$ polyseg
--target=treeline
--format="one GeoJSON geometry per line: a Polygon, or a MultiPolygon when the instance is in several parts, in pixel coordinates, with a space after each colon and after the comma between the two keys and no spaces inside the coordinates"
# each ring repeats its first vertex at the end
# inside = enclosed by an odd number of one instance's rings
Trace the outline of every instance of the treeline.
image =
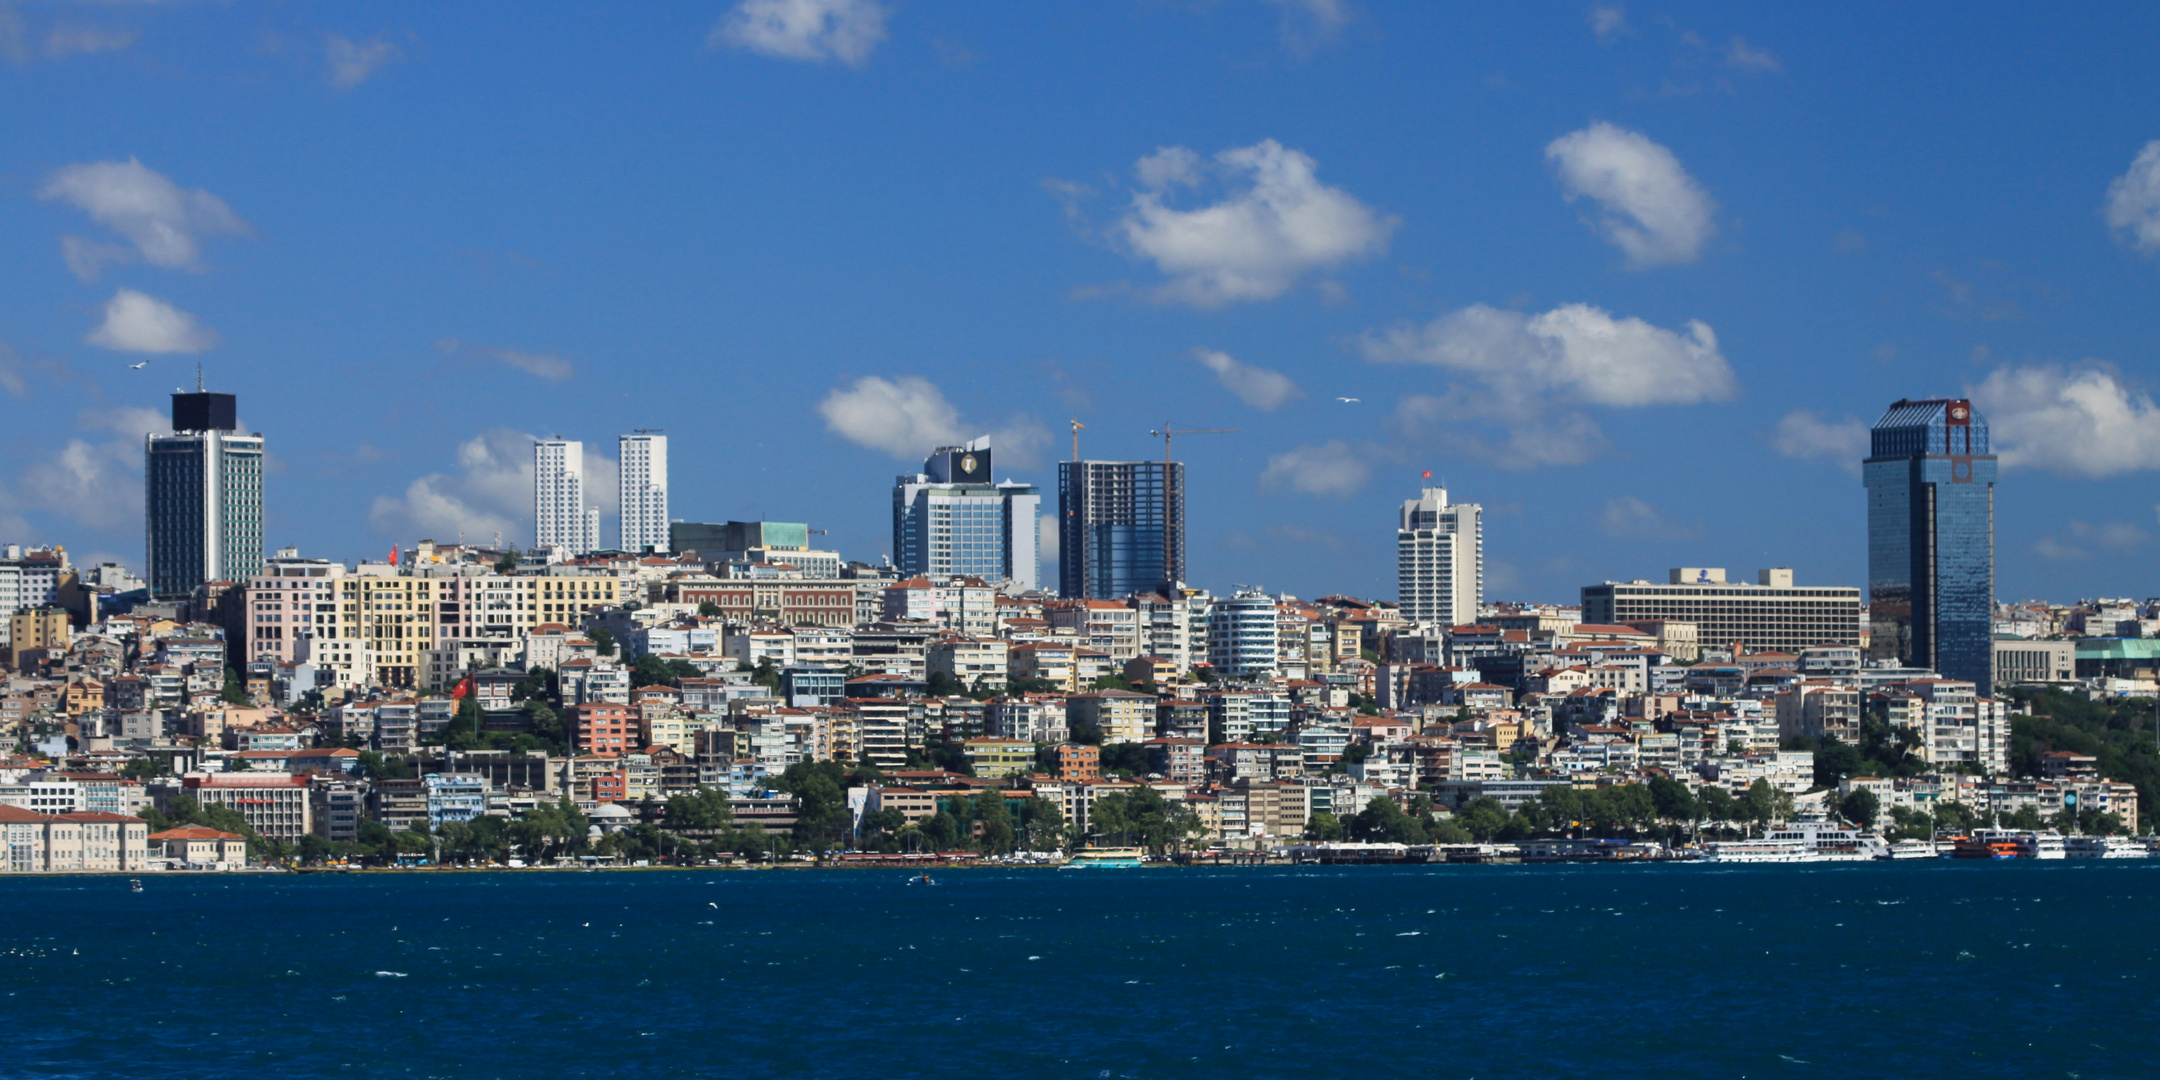
{"type": "Polygon", "coordinates": [[[1375,797],[1363,810],[1345,820],[1326,812],[1315,814],[1307,829],[1310,839],[1419,844],[1449,844],[1507,842],[1546,838],[1604,838],[1676,841],[1726,833],[1791,817],[1793,797],[1758,779],[1739,797],[1718,786],[1704,786],[1699,795],[1676,781],[1660,777],[1647,784],[1631,783],[1583,789],[1563,785],[1550,787],[1512,812],[1490,796],[1474,800],[1452,815],[1442,816],[1428,795],[1418,795],[1406,809],[1387,797],[1375,797]]]}
{"type": "Polygon", "coordinates": [[[2156,751],[2153,725],[2158,704],[2151,698],[2094,700],[2085,696],[2050,689],[2008,688],[2003,692],[2015,700],[2024,714],[2013,715],[2009,753],[2011,770],[2019,776],[2040,776],[2042,755],[2058,750],[2096,757],[2102,777],[2135,785],[2141,808],[2160,808],[2160,751],[2156,751]]]}

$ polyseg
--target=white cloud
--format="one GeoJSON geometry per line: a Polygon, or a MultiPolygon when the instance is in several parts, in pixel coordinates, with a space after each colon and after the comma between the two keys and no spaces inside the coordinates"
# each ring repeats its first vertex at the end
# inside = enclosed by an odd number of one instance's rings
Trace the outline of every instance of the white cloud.
{"type": "Polygon", "coordinates": [[[1593,4],[1588,11],[1588,21],[1594,35],[1601,44],[1612,42],[1632,31],[1627,22],[1624,9],[1618,4],[1593,4]]]}
{"type": "Polygon", "coordinates": [[[105,305],[103,322],[85,338],[89,343],[117,351],[153,353],[194,353],[209,349],[217,340],[215,333],[198,325],[193,316],[161,300],[124,287],[105,305]]]}
{"type": "MultiPolygon", "coordinates": [[[[529,538],[533,512],[533,436],[498,426],[458,446],[455,473],[432,473],[413,480],[400,496],[379,495],[370,507],[369,522],[376,531],[403,539],[453,540],[461,535],[474,542],[490,541],[499,532],[509,544],[524,544],[529,538]]],[[[586,505],[610,513],[618,503],[616,462],[587,442],[584,453],[586,505]]]]}
{"type": "Polygon", "coordinates": [[[1364,338],[1360,348],[1370,362],[1417,362],[1446,370],[1461,379],[1439,395],[1407,395],[1398,406],[1397,420],[1411,436],[1449,444],[1514,468],[1581,463],[1597,456],[1608,444],[1598,425],[1579,410],[1581,406],[1628,407],[1693,404],[1733,397],[1738,385],[1709,325],[1691,319],[1681,331],[1665,330],[1637,318],[1616,319],[1601,308],[1572,303],[1535,316],[1475,304],[1423,325],[1404,324],[1364,338]],[[1497,442],[1478,432],[1480,428],[1500,428],[1505,437],[1497,442]]]}
{"type": "Polygon", "coordinates": [[[2105,209],[2107,222],[2124,241],[2147,253],[2160,250],[2160,139],[2146,144],[2124,175],[2110,182],[2105,209]]]}
{"type": "Polygon", "coordinates": [[[380,37],[358,42],[339,35],[327,35],[325,43],[326,77],[332,87],[348,91],[364,82],[383,66],[399,58],[402,52],[397,45],[380,37]]]}
{"type": "Polygon", "coordinates": [[[1696,528],[1674,520],[1663,511],[1639,498],[1624,496],[1606,501],[1595,516],[1598,528],[1607,535],[1622,538],[1677,540],[1692,539],[1699,532],[1696,528]]]}
{"type": "Polygon", "coordinates": [[[709,48],[732,47],[780,58],[813,61],[838,60],[851,66],[860,66],[884,37],[888,8],[874,0],[742,0],[714,27],[708,39],[709,48]]]}
{"type": "Polygon", "coordinates": [[[1771,436],[1771,447],[1783,456],[1805,459],[1829,459],[1856,476],[1870,449],[1870,434],[1866,423],[1850,417],[1837,421],[1828,421],[1807,410],[1797,410],[1781,419],[1771,436]]]}
{"type": "Polygon", "coordinates": [[[1313,158],[1267,139],[1253,146],[1226,150],[1206,162],[1184,147],[1167,147],[1139,160],[1134,169],[1141,183],[1130,208],[1111,229],[1115,240],[1134,254],[1151,261],[1174,280],[1154,291],[1154,298],[1206,307],[1278,297],[1312,272],[1384,252],[1400,219],[1381,215],[1342,190],[1318,183],[1313,158]],[[1211,177],[1225,188],[1221,201],[1187,210],[1166,205],[1166,198],[1175,187],[1198,187],[1211,177]]]}
{"type": "Polygon", "coordinates": [[[1305,56],[1318,47],[1336,41],[1343,27],[1352,19],[1353,13],[1348,0],[1269,0],[1281,10],[1281,22],[1278,33],[1283,46],[1293,55],[1305,56]]]}
{"type": "Polygon", "coordinates": [[[9,492],[0,492],[0,511],[49,511],[85,529],[107,529],[140,524],[143,501],[141,482],[143,437],[149,432],[169,430],[164,417],[151,409],[130,407],[105,410],[86,410],[78,415],[78,426],[86,430],[109,433],[110,439],[70,438],[55,454],[26,464],[9,492]]]}
{"type": "Polygon", "coordinates": [[[1725,61],[1731,67],[1773,72],[1782,71],[1782,64],[1775,56],[1765,50],[1751,47],[1739,36],[1734,36],[1727,45],[1725,52],[1725,61]]]}
{"type": "Polygon", "coordinates": [[[1370,467],[1351,446],[1339,440],[1332,440],[1323,444],[1302,446],[1282,454],[1271,456],[1261,478],[1262,487],[1270,490],[1287,489],[1296,493],[1321,497],[1344,498],[1361,489],[1369,479],[1370,467]]]}
{"type": "Polygon", "coordinates": [[[461,355],[491,359],[551,382],[563,382],[574,376],[574,367],[571,361],[552,353],[538,353],[466,342],[454,337],[438,339],[436,345],[437,351],[450,356],[461,355]]]}
{"type": "Polygon", "coordinates": [[[56,25],[45,39],[42,52],[49,59],[61,59],[67,56],[115,51],[127,48],[138,39],[132,31],[104,29],[73,25],[56,25]]]}
{"type": "MultiPolygon", "coordinates": [[[[983,428],[963,425],[960,414],[935,384],[915,375],[889,379],[869,375],[830,392],[817,408],[830,430],[849,441],[905,461],[919,461],[939,446],[963,444],[983,428]]],[[[1017,414],[989,433],[995,464],[1026,467],[1037,463],[1052,437],[1043,423],[1028,414],[1017,414]]]]}
{"type": "Polygon", "coordinates": [[[1552,141],[1545,156],[1556,165],[1569,202],[1585,195],[1598,203],[1604,213],[1592,226],[1627,254],[1631,265],[1638,268],[1695,260],[1714,230],[1714,204],[1668,149],[1635,132],[1602,122],[1552,141]]]}
{"type": "Polygon", "coordinates": [[[1291,401],[1303,396],[1303,392],[1291,379],[1277,371],[1243,364],[1223,351],[1197,348],[1192,351],[1197,361],[1214,373],[1222,385],[1247,404],[1263,411],[1272,411],[1291,401]]]}
{"type": "Polygon", "coordinates": [[[135,250],[64,237],[62,250],[71,270],[85,280],[95,280],[101,263],[139,259],[153,266],[199,270],[201,241],[220,234],[245,235],[252,230],[222,200],[202,189],[185,190],[132,157],[127,160],[72,164],[58,170],[39,193],[40,199],[64,202],[87,212],[94,221],[126,239],[135,250]]]}
{"type": "Polygon", "coordinates": [[[2149,394],[2124,386],[2113,371],[2099,366],[2072,368],[2049,366],[1998,369],[1968,393],[1990,426],[1991,442],[2005,467],[2033,467],[2051,472],[2096,478],[2160,467],[2160,411],[2149,394]]]}
{"type": "Polygon", "coordinates": [[[2097,526],[2081,521],[2067,521],[2066,535],[2044,537],[2032,544],[2032,550],[2041,557],[2054,561],[2070,561],[2090,558],[2095,549],[2117,555],[2132,555],[2139,551],[2152,540],[2151,534],[2131,523],[2119,521],[2109,522],[2097,526]]]}

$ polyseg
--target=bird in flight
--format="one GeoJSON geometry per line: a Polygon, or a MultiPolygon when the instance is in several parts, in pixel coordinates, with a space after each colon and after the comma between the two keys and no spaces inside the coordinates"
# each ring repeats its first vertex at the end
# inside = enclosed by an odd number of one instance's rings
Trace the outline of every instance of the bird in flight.
{"type": "Polygon", "coordinates": [[[1346,397],[1338,396],[1336,400],[1343,403],[1359,403],[1361,399],[1354,397],[1346,397]]]}
{"type": "Polygon", "coordinates": [[[141,369],[147,365],[148,360],[129,365],[129,369],[141,369]]]}

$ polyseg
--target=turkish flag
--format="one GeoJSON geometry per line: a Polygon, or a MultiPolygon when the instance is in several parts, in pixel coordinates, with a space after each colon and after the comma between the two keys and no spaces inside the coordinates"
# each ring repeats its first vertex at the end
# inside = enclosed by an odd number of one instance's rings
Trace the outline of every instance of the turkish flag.
{"type": "Polygon", "coordinates": [[[389,557],[389,561],[390,565],[394,566],[398,565],[400,553],[398,545],[394,545],[389,557]]]}
{"type": "Polygon", "coordinates": [[[450,696],[453,701],[460,700],[472,692],[474,688],[474,679],[469,675],[453,687],[450,696]]]}

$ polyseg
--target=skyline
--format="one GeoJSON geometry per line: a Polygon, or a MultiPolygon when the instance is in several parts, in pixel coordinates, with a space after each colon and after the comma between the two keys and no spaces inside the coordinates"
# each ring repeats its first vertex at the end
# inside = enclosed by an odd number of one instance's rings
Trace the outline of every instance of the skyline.
{"type": "MultiPolygon", "coordinates": [[[[1133,5],[1048,12],[853,4],[832,33],[790,36],[755,4],[627,14],[566,10],[516,25],[426,9],[9,9],[0,42],[11,142],[0,184],[0,388],[16,421],[0,492],[0,537],[142,566],[141,442],[197,359],[267,442],[265,546],[354,561],[427,536],[531,539],[530,435],[602,442],[641,427],[669,433],[673,518],[806,521],[847,557],[873,561],[890,547],[890,477],[940,446],[991,434],[1004,478],[1051,488],[1068,415],[1080,418],[1083,458],[1148,461],[1163,422],[1244,432],[1184,443],[1194,585],[1393,597],[1393,519],[1424,473],[1486,510],[1488,598],[1569,602],[1584,583],[1658,577],[1671,565],[1790,566],[1811,584],[1866,582],[1865,429],[1892,399],[1970,396],[1992,421],[2003,458],[1996,555],[2000,599],[2139,594],[2123,565],[2155,543],[2160,417],[2147,394],[2160,209],[2160,124],[2108,106],[2154,84],[2129,47],[2152,12],[1808,12],[1682,4],[1564,6],[1534,29],[1496,15],[1324,4],[1133,5]]],[[[586,470],[613,523],[614,459],[595,454],[586,470]]]]}

